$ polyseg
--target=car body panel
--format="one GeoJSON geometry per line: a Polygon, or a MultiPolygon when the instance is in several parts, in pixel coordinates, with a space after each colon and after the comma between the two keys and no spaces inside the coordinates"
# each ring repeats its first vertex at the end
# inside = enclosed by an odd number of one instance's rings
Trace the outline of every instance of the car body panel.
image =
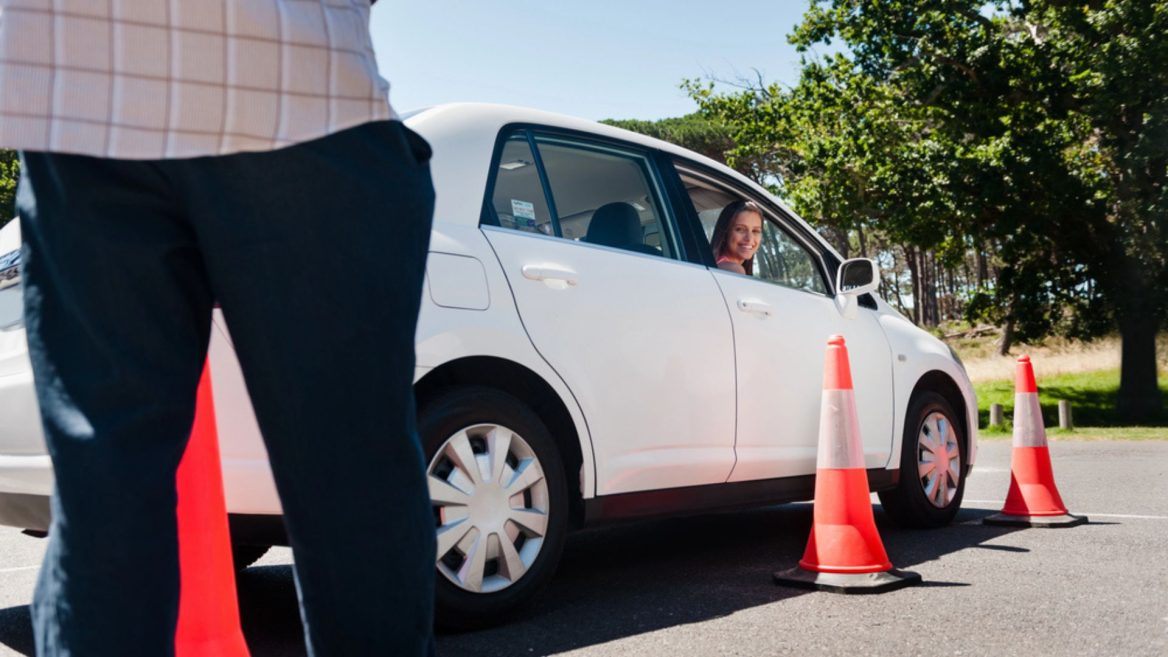
{"type": "MultiPolygon", "coordinates": [[[[715,171],[773,204],[806,232],[822,252],[839,255],[791,211],[756,184],[709,159],[658,140],[584,120],[516,107],[455,103],[414,114],[406,122],[435,146],[431,164],[437,195],[431,253],[417,334],[415,380],[469,356],[488,356],[520,365],[543,380],[567,409],[581,452],[580,495],[585,499],[631,491],[792,476],[813,471],[814,449],[810,421],[800,420],[799,439],[767,446],[767,427],[785,421],[774,413],[743,423],[735,415],[769,399],[763,392],[746,404],[737,399],[737,385],[764,387],[773,383],[745,370],[755,350],[744,349],[734,365],[734,288],[758,281],[729,281],[729,275],[696,264],[587,247],[565,241],[479,227],[495,144],[504,126],[533,125],[588,134],[683,158],[715,171]],[[601,355],[576,336],[582,358],[569,358],[570,348],[543,337],[569,332],[586,311],[558,301],[555,292],[596,292],[593,280],[614,286],[675,276],[687,293],[653,291],[657,319],[639,326],[626,318],[644,298],[631,290],[623,298],[607,300],[595,322],[623,340],[601,355]],[[528,257],[584,268],[579,290],[556,290],[516,274],[528,257]],[[532,313],[526,308],[532,304],[559,306],[554,313],[532,313]],[[623,395],[606,376],[633,385],[623,395]],[[660,427],[645,420],[649,408],[659,415],[660,427]],[[641,363],[625,374],[620,364],[641,363]]],[[[976,404],[968,378],[943,343],[919,330],[880,300],[876,311],[861,309],[860,319],[836,322],[825,308],[834,301],[827,296],[814,302],[823,319],[787,329],[810,332],[818,347],[800,356],[797,372],[817,391],[822,374],[822,331],[843,332],[851,349],[868,467],[897,468],[906,403],[916,384],[931,371],[951,377],[964,398],[971,446],[968,461],[976,459],[976,404]],[[874,396],[867,389],[879,356],[889,361],[893,382],[874,396]]],[[[279,505],[263,445],[223,319],[217,313],[209,352],[228,506],[232,513],[279,514],[279,505]]],[[[51,464],[46,456],[22,328],[0,331],[0,494],[49,495],[52,489],[51,464]]],[[[0,230],[0,255],[19,247],[18,221],[0,230]]],[[[805,393],[797,406],[813,405],[816,418],[818,405],[805,393]]]]}
{"type": "Polygon", "coordinates": [[[701,267],[655,256],[504,229],[484,228],[504,267],[529,336],[542,356],[560,374],[581,405],[594,438],[598,495],[726,481],[734,462],[734,371],[733,340],[723,301],[709,272],[701,267]],[[531,265],[572,271],[579,281],[573,285],[527,279],[521,271],[531,265]]]}
{"type": "MultiPolygon", "coordinates": [[[[887,337],[893,355],[894,369],[894,394],[898,409],[904,409],[913,391],[924,376],[932,372],[941,372],[952,380],[961,392],[965,408],[968,449],[966,467],[972,466],[976,462],[978,439],[978,407],[972,384],[962,365],[955,361],[949,349],[943,342],[917,327],[883,301],[879,301],[879,321],[887,337]]],[[[904,431],[905,417],[903,411],[895,415],[892,438],[891,455],[899,455],[904,431]]],[[[898,460],[893,456],[886,467],[893,468],[898,467],[898,460]]]]}
{"type": "Polygon", "coordinates": [[[841,334],[846,338],[854,381],[860,381],[855,393],[867,468],[884,467],[888,462],[893,411],[891,360],[888,345],[872,311],[860,312],[855,319],[844,319],[834,298],[812,292],[788,288],[721,270],[714,274],[726,296],[726,304],[734,321],[738,369],[738,418],[736,450],[738,461],[730,480],[741,481],[813,474],[816,470],[818,428],[826,344],[830,335],[841,334]],[[764,304],[769,315],[741,309],[743,304],[764,304]]]}

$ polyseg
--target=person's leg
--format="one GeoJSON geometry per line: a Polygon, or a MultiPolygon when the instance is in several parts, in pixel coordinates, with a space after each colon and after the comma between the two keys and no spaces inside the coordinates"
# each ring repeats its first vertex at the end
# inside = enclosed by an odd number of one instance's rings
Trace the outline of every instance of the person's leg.
{"type": "Polygon", "coordinates": [[[433,203],[426,145],[396,122],[370,124],[276,152],[238,155],[193,162],[183,177],[211,279],[226,318],[266,444],[282,502],[294,558],[310,654],[319,657],[362,655],[420,655],[431,651],[435,532],[420,446],[415,430],[412,388],[415,331],[433,203]]]}
{"type": "Polygon", "coordinates": [[[75,156],[25,153],[18,202],[24,243],[23,276],[29,346],[48,447],[56,475],[49,543],[31,608],[39,656],[163,656],[172,654],[179,585],[174,476],[192,425],[195,393],[209,334],[211,296],[192,232],[174,211],[166,180],[149,163],[112,161],[75,156]]]}

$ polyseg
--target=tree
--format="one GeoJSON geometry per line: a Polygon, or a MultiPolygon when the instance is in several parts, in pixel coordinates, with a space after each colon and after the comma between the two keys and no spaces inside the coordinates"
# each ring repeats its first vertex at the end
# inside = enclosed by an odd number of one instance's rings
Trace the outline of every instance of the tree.
{"type": "Polygon", "coordinates": [[[726,163],[726,154],[734,145],[727,128],[721,124],[697,113],[679,117],[673,117],[655,121],[649,121],[630,119],[607,119],[600,122],[617,127],[636,132],[678,145],[720,162],[726,163]]]}
{"type": "Polygon", "coordinates": [[[850,230],[882,231],[903,247],[913,275],[914,308],[947,277],[919,253],[931,253],[950,270],[974,254],[979,285],[966,288],[969,315],[1001,321],[1021,339],[1058,331],[1083,338],[1117,326],[1123,345],[1119,412],[1129,420],[1149,419],[1161,410],[1153,341],[1168,312],[1168,70],[1168,3],[1163,0],[1028,1],[922,0],[827,0],[813,3],[791,39],[800,47],[840,38],[849,51],[827,63],[806,62],[801,82],[791,91],[757,90],[721,95],[689,85],[704,113],[731,121],[737,148],[753,154],[781,153],[804,162],[781,170],[782,186],[809,217],[850,230]],[[988,264],[998,269],[996,278],[982,275],[988,264]]]}
{"type": "Polygon", "coordinates": [[[0,150],[0,227],[2,227],[15,216],[15,195],[16,187],[19,176],[19,160],[16,152],[11,150],[0,150]]]}

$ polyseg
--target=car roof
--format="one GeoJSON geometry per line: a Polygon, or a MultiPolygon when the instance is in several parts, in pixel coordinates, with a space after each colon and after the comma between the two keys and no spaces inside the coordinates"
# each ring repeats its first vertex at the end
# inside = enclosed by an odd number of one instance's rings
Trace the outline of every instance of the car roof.
{"type": "MultiPolygon", "coordinates": [[[[505,126],[515,124],[531,124],[578,131],[618,140],[675,155],[717,171],[770,200],[818,237],[818,233],[791,209],[762,186],[715,160],[672,143],[620,128],[577,117],[530,108],[502,104],[461,102],[437,105],[409,112],[404,115],[404,122],[429,140],[434,147],[434,158],[432,164],[438,197],[434,220],[463,223],[471,219],[477,224],[489,173],[490,161],[499,131],[505,126]],[[458,189],[443,190],[449,181],[462,181],[458,189]],[[476,190],[477,196],[466,192],[470,189],[476,190]]],[[[833,251],[832,247],[820,238],[822,244],[833,251]]]]}
{"type": "Polygon", "coordinates": [[[438,105],[410,112],[405,115],[407,123],[438,121],[475,121],[490,129],[486,124],[491,124],[495,132],[505,124],[536,124],[591,133],[661,150],[699,161],[703,164],[723,168],[723,165],[707,157],[668,142],[635,132],[598,122],[568,115],[524,107],[502,104],[461,102],[438,105]]]}

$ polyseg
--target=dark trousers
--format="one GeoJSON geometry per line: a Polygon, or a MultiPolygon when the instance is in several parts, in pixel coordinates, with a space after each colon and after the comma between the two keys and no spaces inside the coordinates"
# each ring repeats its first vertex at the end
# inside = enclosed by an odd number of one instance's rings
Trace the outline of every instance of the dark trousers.
{"type": "Polygon", "coordinates": [[[213,302],[221,304],[264,438],[284,511],[310,655],[341,657],[431,654],[435,532],[415,423],[413,393],[414,337],[434,200],[425,141],[397,122],[372,123],[278,151],[181,160],[129,161],[25,152],[18,204],[22,222],[26,321],[36,384],[56,480],[50,541],[32,607],[38,655],[160,657],[172,654],[179,595],[175,474],[193,423],[195,393],[207,349],[213,302]]]}

